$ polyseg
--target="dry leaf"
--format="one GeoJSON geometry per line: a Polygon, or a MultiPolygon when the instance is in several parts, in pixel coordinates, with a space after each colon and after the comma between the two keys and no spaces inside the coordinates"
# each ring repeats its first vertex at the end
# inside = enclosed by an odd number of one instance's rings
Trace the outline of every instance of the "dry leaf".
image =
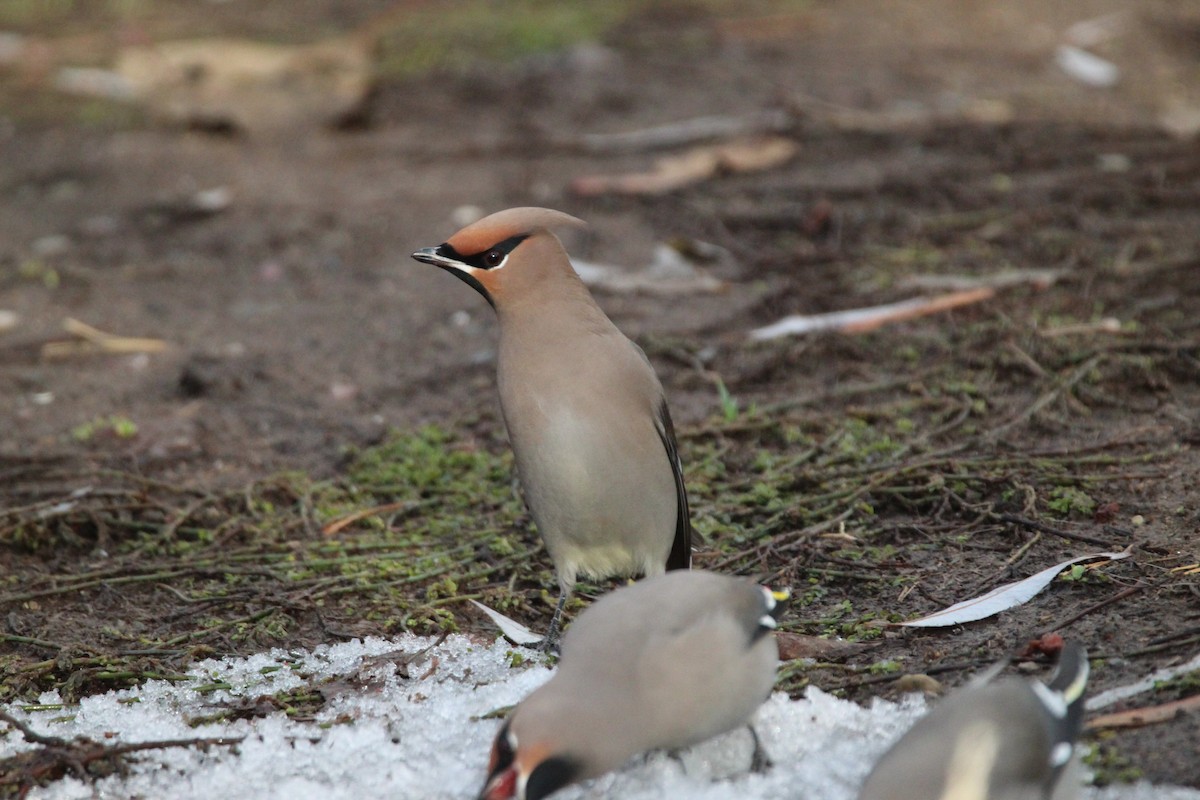
{"type": "Polygon", "coordinates": [[[543,637],[533,632],[529,628],[514,620],[474,600],[469,601],[487,615],[497,626],[505,637],[516,644],[523,645],[531,645],[542,641],[543,637]]]}
{"type": "Polygon", "coordinates": [[[799,146],[792,140],[782,137],[753,137],[693,148],[679,155],[667,156],[656,160],[654,168],[647,172],[585,176],[572,181],[571,190],[578,195],[591,196],[606,194],[663,194],[713,177],[722,172],[742,173],[763,171],[784,163],[795,155],[799,146]]]}
{"type": "Polygon", "coordinates": [[[864,645],[837,640],[799,634],[778,630],[775,634],[779,649],[779,658],[784,661],[803,658],[829,660],[843,658],[866,649],[864,645]]]}
{"type": "Polygon", "coordinates": [[[1130,554],[1127,550],[1119,553],[1108,552],[1091,554],[1070,559],[1043,570],[1023,580],[1005,584],[977,597],[955,604],[931,615],[896,624],[907,627],[945,627],[980,620],[1023,604],[1038,594],[1064,569],[1082,561],[1101,559],[1117,560],[1127,558],[1130,554]]]}

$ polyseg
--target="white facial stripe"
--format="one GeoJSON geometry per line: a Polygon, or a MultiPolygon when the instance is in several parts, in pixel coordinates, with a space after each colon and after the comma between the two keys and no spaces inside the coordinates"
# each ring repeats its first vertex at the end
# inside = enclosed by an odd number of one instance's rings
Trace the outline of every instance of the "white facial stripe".
{"type": "Polygon", "coordinates": [[[1068,742],[1059,742],[1051,751],[1049,762],[1052,767],[1060,767],[1068,762],[1072,756],[1074,749],[1072,744],[1068,742]]]}
{"type": "Polygon", "coordinates": [[[1039,682],[1034,681],[1029,685],[1047,712],[1057,719],[1065,718],[1069,706],[1063,696],[1039,682]]]}
{"type": "Polygon", "coordinates": [[[777,623],[774,617],[769,614],[765,614],[760,618],[759,623],[761,627],[772,629],[776,628],[777,623]]]}
{"type": "Polygon", "coordinates": [[[761,590],[764,596],[764,604],[767,611],[772,611],[776,606],[776,601],[772,591],[765,587],[760,587],[761,590]]]}

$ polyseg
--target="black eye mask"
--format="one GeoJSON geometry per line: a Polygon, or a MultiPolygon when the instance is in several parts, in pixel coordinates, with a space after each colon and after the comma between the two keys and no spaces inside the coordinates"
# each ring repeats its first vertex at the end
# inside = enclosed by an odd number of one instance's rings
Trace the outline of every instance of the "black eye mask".
{"type": "Polygon", "coordinates": [[[456,261],[464,265],[483,270],[489,270],[500,266],[511,251],[527,238],[529,234],[520,234],[504,240],[480,252],[464,256],[448,243],[444,243],[436,249],[436,253],[446,259],[456,261]]]}

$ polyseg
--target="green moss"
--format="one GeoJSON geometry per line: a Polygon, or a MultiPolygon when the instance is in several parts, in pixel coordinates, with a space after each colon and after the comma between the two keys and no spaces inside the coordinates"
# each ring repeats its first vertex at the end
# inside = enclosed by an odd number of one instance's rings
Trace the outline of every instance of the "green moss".
{"type": "Polygon", "coordinates": [[[1141,769],[1133,764],[1132,760],[1120,752],[1113,740],[1111,732],[1100,735],[1100,738],[1083,757],[1083,762],[1093,771],[1093,784],[1101,787],[1116,783],[1134,783],[1141,779],[1144,775],[1141,769]]]}
{"type": "Polygon", "coordinates": [[[110,434],[118,438],[127,439],[136,436],[138,432],[138,425],[128,418],[120,415],[107,415],[90,421],[74,427],[71,431],[71,437],[78,442],[87,442],[101,434],[110,434]]]}
{"type": "Polygon", "coordinates": [[[1090,496],[1081,490],[1068,486],[1059,486],[1050,490],[1046,508],[1063,518],[1073,517],[1082,518],[1090,518],[1094,515],[1096,508],[1096,501],[1090,496]]]}
{"type": "Polygon", "coordinates": [[[396,19],[380,39],[378,71],[383,76],[403,76],[419,74],[435,69],[461,69],[481,62],[500,61],[561,49],[576,42],[596,39],[639,7],[641,3],[629,0],[601,3],[559,3],[548,0],[512,0],[502,4],[473,0],[423,9],[417,8],[396,19]]]}

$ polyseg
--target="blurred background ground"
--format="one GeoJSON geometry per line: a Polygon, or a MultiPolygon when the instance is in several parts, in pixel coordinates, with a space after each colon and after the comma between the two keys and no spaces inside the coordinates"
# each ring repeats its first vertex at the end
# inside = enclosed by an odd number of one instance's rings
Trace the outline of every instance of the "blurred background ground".
{"type": "MultiPolygon", "coordinates": [[[[474,212],[527,204],[557,207],[589,220],[592,231],[567,243],[584,260],[641,269],[663,241],[717,245],[686,292],[597,290],[598,301],[656,362],[680,429],[699,528],[710,537],[697,563],[809,587],[790,628],[801,633],[845,636],[866,648],[787,675],[792,691],[809,682],[859,698],[895,691],[892,672],[936,674],[950,683],[1047,630],[1082,639],[1098,658],[1095,685],[1105,689],[1192,656],[1200,639],[1196,579],[1200,291],[1196,251],[1200,193],[1200,2],[892,3],[863,0],[590,4],[286,0],[10,2],[0,8],[0,315],[0,547],[4,700],[28,699],[49,686],[85,692],[133,682],[201,655],[419,627],[488,629],[457,597],[481,596],[536,624],[548,617],[546,563],[511,491],[493,384],[494,325],[488,306],[457,281],[407,258],[415,248],[440,243],[474,212]],[[754,129],[751,153],[786,144],[786,156],[747,172],[725,160],[706,178],[659,194],[581,193],[580,177],[637,173],[703,144],[587,139],[716,115],[754,129]],[[830,334],[751,344],[747,333],[780,317],[886,303],[1020,270],[1045,270],[977,305],[860,335],[830,334]],[[996,620],[935,633],[881,635],[870,620],[920,614],[1075,555],[1133,545],[1135,557],[1083,576],[996,620]],[[398,556],[447,519],[500,531],[422,577],[355,576],[362,590],[336,582],[373,552],[398,556]],[[349,523],[321,573],[322,524],[399,498],[410,504],[371,528],[349,523]],[[442,464],[451,481],[485,481],[480,493],[402,472],[372,484],[375,458],[442,464]],[[123,354],[63,331],[68,318],[114,335],[159,340],[123,354]],[[220,560],[233,546],[245,575],[220,560]]],[[[1100,780],[1136,776],[1200,786],[1200,723],[1186,713],[1171,722],[1095,738],[1100,780]]],[[[1195,697],[1194,678],[1162,689],[1160,701],[1195,697]]]]}

